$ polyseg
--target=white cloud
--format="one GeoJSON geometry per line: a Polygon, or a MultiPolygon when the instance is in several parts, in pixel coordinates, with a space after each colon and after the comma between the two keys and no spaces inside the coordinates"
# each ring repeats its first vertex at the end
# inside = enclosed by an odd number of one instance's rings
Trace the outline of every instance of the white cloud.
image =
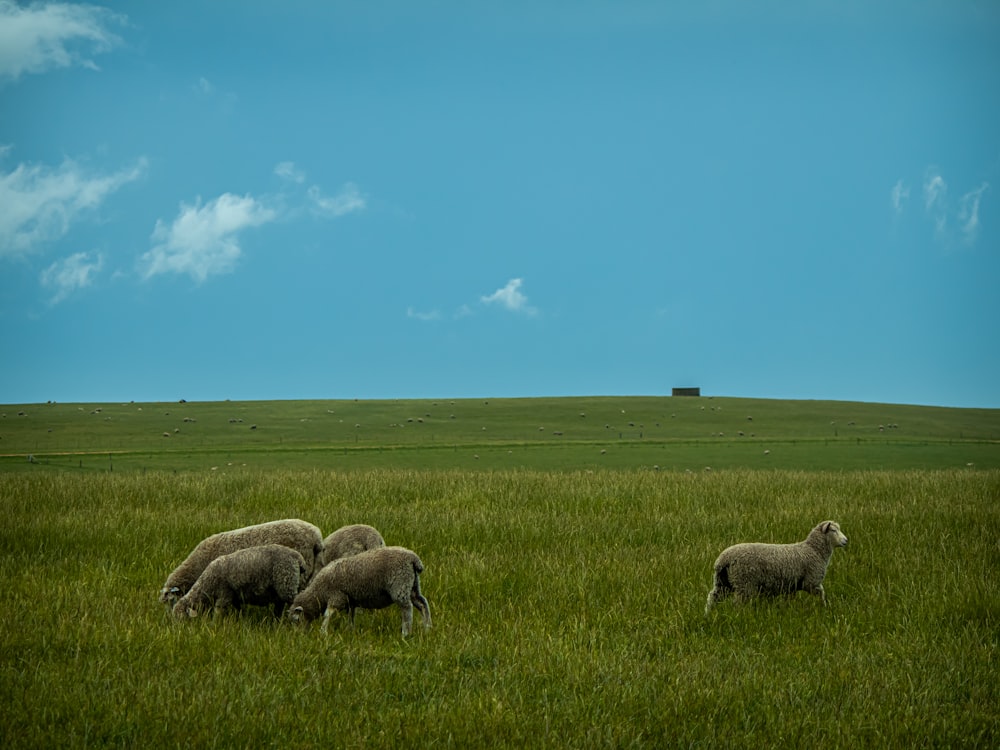
{"type": "Polygon", "coordinates": [[[523,282],[522,278],[513,278],[507,284],[490,295],[481,297],[481,302],[489,305],[498,304],[507,309],[516,312],[523,312],[529,314],[535,314],[535,309],[528,305],[527,297],[520,290],[523,282]]]}
{"type": "Polygon", "coordinates": [[[236,93],[229,91],[221,91],[211,80],[201,75],[196,82],[190,88],[201,101],[216,105],[219,111],[230,115],[238,100],[238,97],[236,93]]]}
{"type": "Polygon", "coordinates": [[[942,176],[934,172],[929,172],[925,178],[924,186],[925,208],[929,211],[943,204],[945,200],[947,191],[947,186],[942,176]]]}
{"type": "Polygon", "coordinates": [[[896,213],[901,213],[903,209],[903,204],[909,198],[910,192],[908,187],[904,184],[901,178],[894,186],[891,191],[891,199],[893,207],[896,213]]]}
{"type": "Polygon", "coordinates": [[[989,186],[985,181],[980,187],[963,195],[960,204],[958,217],[961,223],[961,231],[966,241],[971,244],[976,240],[979,230],[979,209],[982,196],[989,186]]]}
{"type": "Polygon", "coordinates": [[[60,302],[76,290],[89,286],[93,280],[93,276],[100,271],[103,266],[103,257],[99,254],[93,259],[88,253],[80,252],[53,263],[40,274],[40,281],[43,286],[54,288],[54,295],[50,301],[53,305],[60,302]]]}
{"type": "Polygon", "coordinates": [[[274,169],[274,173],[281,178],[287,181],[302,184],[305,180],[305,173],[301,170],[292,161],[283,161],[276,165],[274,169]]]}
{"type": "Polygon", "coordinates": [[[131,167],[109,175],[91,174],[75,161],[68,160],[56,169],[35,165],[20,164],[11,172],[0,172],[0,257],[30,253],[42,244],[62,237],[81,213],[97,209],[109,195],[124,185],[139,178],[147,168],[147,161],[142,157],[131,167]]]}
{"type": "Polygon", "coordinates": [[[179,215],[169,226],[158,220],[151,239],[158,244],[142,256],[141,264],[145,266],[144,275],[146,279],[161,273],[188,274],[198,282],[204,282],[210,275],[229,272],[234,268],[242,252],[238,240],[239,232],[273,221],[277,215],[275,211],[265,206],[248,195],[243,197],[225,193],[202,207],[199,201],[194,205],[181,204],[179,215]]]}
{"type": "Polygon", "coordinates": [[[124,17],[95,6],[65,3],[33,3],[27,6],[21,6],[11,0],[0,0],[0,79],[17,80],[23,74],[41,73],[51,69],[70,67],[76,65],[96,70],[97,66],[89,56],[108,51],[122,41],[107,28],[110,23],[124,23],[124,17]]]}
{"type": "Polygon", "coordinates": [[[330,197],[324,195],[318,186],[314,185],[308,189],[307,194],[315,209],[320,213],[336,217],[355,211],[361,210],[366,207],[366,203],[357,186],[352,183],[346,183],[337,195],[330,197]]]}
{"type": "Polygon", "coordinates": [[[925,209],[933,217],[937,232],[941,234],[945,233],[947,222],[947,184],[941,175],[934,172],[928,172],[925,178],[924,187],[925,209]]]}
{"type": "Polygon", "coordinates": [[[414,308],[410,307],[407,310],[407,317],[427,322],[440,320],[441,316],[438,311],[422,312],[414,310],[414,308]]]}

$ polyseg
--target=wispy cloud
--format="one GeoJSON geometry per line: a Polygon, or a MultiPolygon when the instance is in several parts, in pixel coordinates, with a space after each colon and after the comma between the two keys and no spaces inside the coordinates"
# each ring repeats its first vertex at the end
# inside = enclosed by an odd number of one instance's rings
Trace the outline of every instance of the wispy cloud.
{"type": "Polygon", "coordinates": [[[890,194],[891,199],[894,210],[897,214],[902,212],[904,204],[908,199],[910,194],[909,188],[904,183],[901,178],[893,187],[890,194]]]}
{"type": "Polygon", "coordinates": [[[274,169],[275,174],[284,180],[298,184],[303,183],[306,178],[305,173],[296,166],[294,162],[288,161],[283,161],[276,165],[274,169]]]}
{"type": "Polygon", "coordinates": [[[925,208],[928,214],[933,218],[937,232],[942,235],[945,231],[947,224],[947,184],[941,175],[934,171],[927,171],[923,187],[924,192],[925,208]]]}
{"type": "Polygon", "coordinates": [[[366,205],[365,199],[360,192],[357,186],[352,183],[346,183],[336,195],[326,197],[318,186],[314,185],[309,188],[307,192],[308,197],[314,209],[321,214],[336,217],[364,209],[366,205]]]}
{"type": "Polygon", "coordinates": [[[109,195],[124,185],[139,178],[147,169],[147,161],[141,157],[133,166],[111,174],[94,174],[75,161],[68,160],[55,170],[44,166],[20,164],[11,172],[0,172],[0,257],[31,253],[45,243],[58,239],[66,234],[70,226],[83,213],[97,209],[109,195]]]}
{"type": "Polygon", "coordinates": [[[196,95],[206,102],[213,102],[219,107],[221,111],[227,114],[231,113],[237,103],[238,99],[237,95],[233,92],[229,91],[220,91],[212,81],[202,75],[192,86],[192,89],[196,95]]]}
{"type": "Polygon", "coordinates": [[[109,29],[109,25],[125,23],[125,17],[93,5],[62,3],[33,3],[24,7],[11,0],[0,0],[0,80],[18,80],[22,75],[41,73],[51,69],[78,66],[98,70],[92,59],[93,55],[107,52],[122,41],[109,29]]]}
{"type": "MultiPolygon", "coordinates": [[[[521,290],[524,281],[519,278],[513,278],[505,286],[488,295],[480,296],[478,304],[488,306],[498,306],[506,310],[531,316],[537,314],[537,309],[529,305],[527,298],[521,290]]],[[[406,313],[408,318],[425,322],[439,321],[445,317],[439,310],[435,309],[426,312],[418,310],[411,306],[407,308],[406,313]]],[[[477,314],[477,310],[468,304],[462,304],[449,317],[454,320],[459,320],[473,316],[477,314]]]]}
{"type": "Polygon", "coordinates": [[[170,226],[158,220],[152,236],[155,246],[142,256],[140,263],[144,267],[143,274],[146,279],[164,273],[188,274],[197,282],[204,282],[208,276],[232,271],[242,253],[238,238],[241,232],[274,220],[277,213],[250,196],[239,196],[226,193],[202,206],[199,201],[194,205],[181,204],[179,215],[170,226]]]}
{"type": "MultiPolygon", "coordinates": [[[[924,210],[926,215],[933,223],[936,241],[948,248],[953,248],[959,239],[967,245],[973,245],[977,240],[981,229],[980,218],[981,203],[990,186],[984,181],[980,186],[961,195],[957,202],[950,198],[949,185],[940,170],[935,167],[929,167],[925,172],[922,186],[924,210]]],[[[909,192],[903,180],[899,180],[890,192],[894,208],[897,214],[901,213],[903,201],[908,198],[909,192]]]]}
{"type": "Polygon", "coordinates": [[[89,286],[92,282],[94,277],[103,267],[104,259],[99,253],[94,257],[87,253],[80,252],[53,263],[40,273],[40,279],[41,284],[54,290],[53,296],[50,300],[51,304],[59,303],[76,290],[89,286]]]}
{"type": "Polygon", "coordinates": [[[420,312],[411,307],[407,307],[407,317],[409,318],[427,322],[441,320],[441,313],[435,310],[427,312],[420,312]]]}
{"type": "MultiPolygon", "coordinates": [[[[341,187],[340,191],[333,195],[329,195],[317,184],[310,185],[305,191],[305,200],[308,208],[313,214],[324,217],[337,217],[365,209],[367,205],[367,201],[357,185],[351,182],[347,182],[341,187]]],[[[294,185],[304,185],[307,180],[306,172],[292,161],[282,161],[275,165],[273,173],[285,182],[294,185]]]]}
{"type": "Polygon", "coordinates": [[[523,283],[522,278],[513,278],[505,286],[497,290],[493,294],[481,297],[480,302],[489,305],[497,305],[514,312],[521,312],[531,315],[535,314],[536,310],[528,304],[528,299],[520,290],[523,283]]]}
{"type": "Polygon", "coordinates": [[[973,243],[977,238],[980,226],[979,217],[980,202],[985,191],[990,187],[985,181],[980,187],[963,195],[960,202],[958,216],[963,237],[967,243],[973,243]]]}

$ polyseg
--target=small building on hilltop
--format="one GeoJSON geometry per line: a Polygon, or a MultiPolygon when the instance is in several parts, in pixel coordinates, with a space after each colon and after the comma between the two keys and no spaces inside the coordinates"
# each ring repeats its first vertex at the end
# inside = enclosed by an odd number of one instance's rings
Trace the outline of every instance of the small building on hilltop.
{"type": "Polygon", "coordinates": [[[672,396],[700,397],[700,387],[674,387],[672,390],[672,396]]]}

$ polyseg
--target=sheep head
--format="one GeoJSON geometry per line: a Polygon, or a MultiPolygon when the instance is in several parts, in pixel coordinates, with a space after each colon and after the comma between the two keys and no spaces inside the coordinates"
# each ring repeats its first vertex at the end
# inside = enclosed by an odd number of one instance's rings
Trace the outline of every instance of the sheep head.
{"type": "Polygon", "coordinates": [[[831,548],[842,547],[848,545],[848,538],[842,532],[837,522],[833,521],[826,521],[819,525],[820,530],[826,537],[831,548]]]}
{"type": "Polygon", "coordinates": [[[174,617],[180,620],[184,620],[197,617],[199,613],[198,609],[185,596],[174,604],[172,611],[174,617]]]}
{"type": "Polygon", "coordinates": [[[181,592],[178,586],[169,587],[165,587],[161,589],[159,598],[161,602],[172,608],[181,597],[181,592]]]}

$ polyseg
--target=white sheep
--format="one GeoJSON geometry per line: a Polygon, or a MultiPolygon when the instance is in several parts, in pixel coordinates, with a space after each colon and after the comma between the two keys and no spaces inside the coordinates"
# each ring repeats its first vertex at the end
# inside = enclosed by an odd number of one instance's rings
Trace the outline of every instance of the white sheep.
{"type": "Polygon", "coordinates": [[[238,609],[246,605],[265,606],[275,605],[278,618],[305,586],[307,571],[306,561],[298,551],[280,544],[268,544],[241,549],[218,557],[211,561],[188,592],[175,603],[172,612],[179,619],[192,618],[211,607],[218,614],[230,607],[238,609]]]}
{"type": "Polygon", "coordinates": [[[403,637],[409,635],[412,628],[412,613],[414,605],[420,611],[424,627],[431,628],[429,604],[420,592],[419,577],[424,567],[418,556],[410,550],[400,547],[385,547],[370,550],[334,561],[320,570],[305,589],[294,600],[289,614],[291,621],[307,623],[322,614],[324,619],[321,630],[326,633],[333,610],[348,611],[353,628],[355,609],[381,609],[397,603],[401,611],[403,637]]]}
{"type": "Polygon", "coordinates": [[[835,521],[825,521],[814,527],[804,541],[791,544],[744,543],[728,547],[719,556],[714,565],[714,585],[708,596],[705,613],[709,613],[715,603],[732,594],[737,602],[759,596],[775,596],[795,593],[801,590],[819,596],[824,606],[826,602],[822,583],[834,549],[848,545],[848,539],[835,521]]]}
{"type": "Polygon", "coordinates": [[[323,538],[319,528],[312,524],[298,519],[284,519],[217,533],[201,541],[188,556],[170,575],[160,592],[159,600],[170,608],[191,588],[210,562],[219,556],[250,547],[273,543],[286,546],[299,551],[306,563],[308,579],[317,567],[317,559],[323,552],[323,538]]]}
{"type": "Polygon", "coordinates": [[[372,549],[386,547],[385,542],[379,531],[370,525],[360,524],[354,524],[341,527],[327,537],[323,542],[324,548],[320,557],[317,561],[317,569],[321,568],[338,559],[350,556],[372,549]]]}

